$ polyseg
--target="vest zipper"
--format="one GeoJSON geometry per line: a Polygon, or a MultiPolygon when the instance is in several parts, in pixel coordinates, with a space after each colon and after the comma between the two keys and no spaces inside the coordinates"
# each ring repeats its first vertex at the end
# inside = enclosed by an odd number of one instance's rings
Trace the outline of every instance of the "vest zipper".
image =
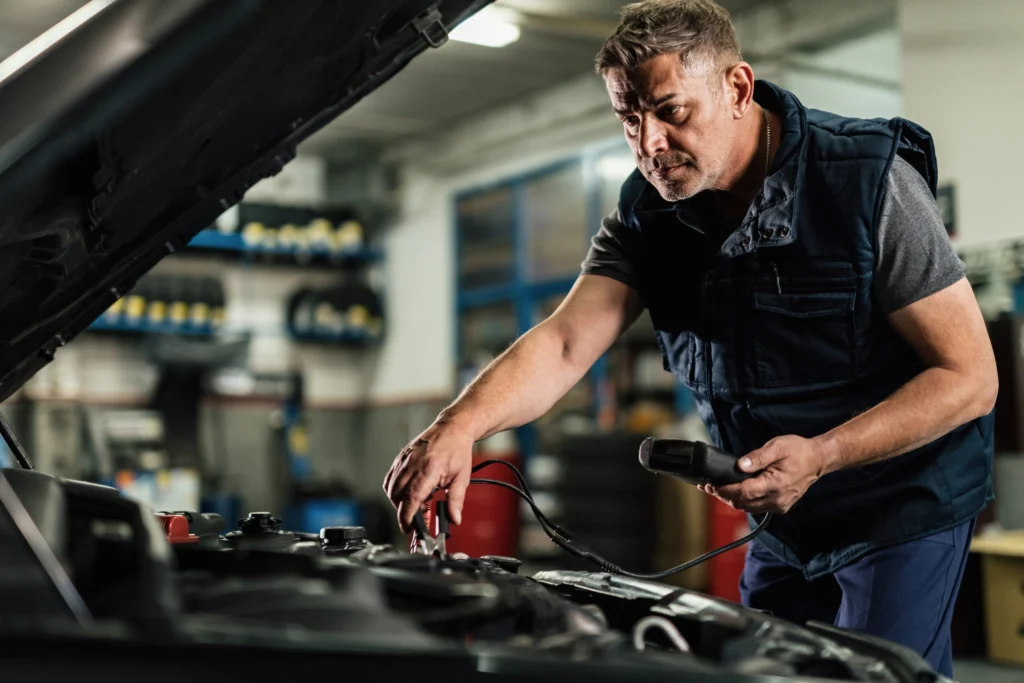
{"type": "Polygon", "coordinates": [[[772,262],[771,266],[774,272],[777,287],[777,291],[780,296],[782,293],[781,282],[778,268],[776,263],[772,262]]]}

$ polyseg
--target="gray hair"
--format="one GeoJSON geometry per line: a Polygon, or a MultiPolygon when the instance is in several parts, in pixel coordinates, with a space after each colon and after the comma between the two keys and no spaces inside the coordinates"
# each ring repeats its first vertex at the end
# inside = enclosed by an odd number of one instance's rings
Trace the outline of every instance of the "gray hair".
{"type": "Polygon", "coordinates": [[[630,71],[649,59],[662,54],[676,53],[689,73],[709,76],[723,60],[729,59],[733,64],[742,58],[729,12],[712,0],[646,0],[625,6],[621,12],[621,20],[615,32],[605,43],[596,57],[596,71],[603,76],[609,69],[620,68],[630,71]]]}

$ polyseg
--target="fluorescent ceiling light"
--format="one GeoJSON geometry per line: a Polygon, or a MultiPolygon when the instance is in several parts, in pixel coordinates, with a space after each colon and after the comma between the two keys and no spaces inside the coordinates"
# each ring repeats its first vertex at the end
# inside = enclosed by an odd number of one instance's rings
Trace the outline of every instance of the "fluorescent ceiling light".
{"type": "Polygon", "coordinates": [[[504,47],[518,40],[521,34],[520,29],[511,19],[508,14],[499,12],[494,8],[486,8],[465,21],[450,32],[450,38],[454,40],[489,47],[504,47]]]}
{"type": "Polygon", "coordinates": [[[73,31],[112,4],[114,0],[94,0],[77,10],[43,33],[19,50],[0,63],[0,81],[5,80],[25,66],[73,31]]]}

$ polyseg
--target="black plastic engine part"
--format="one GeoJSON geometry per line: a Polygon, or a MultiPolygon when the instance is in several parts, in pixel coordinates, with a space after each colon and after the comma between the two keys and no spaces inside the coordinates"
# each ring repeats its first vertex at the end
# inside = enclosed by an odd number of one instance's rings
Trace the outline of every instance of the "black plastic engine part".
{"type": "Polygon", "coordinates": [[[225,540],[240,549],[287,550],[297,543],[302,540],[297,534],[281,530],[281,520],[274,518],[270,512],[252,512],[245,519],[239,520],[239,530],[230,532],[224,536],[225,540]]]}
{"type": "Polygon", "coordinates": [[[248,536],[259,535],[276,534],[281,533],[281,520],[275,518],[268,512],[252,512],[244,519],[239,521],[239,525],[240,533],[248,536]]]}
{"type": "Polygon", "coordinates": [[[336,527],[324,527],[320,532],[320,543],[325,553],[332,554],[344,554],[354,552],[365,548],[369,546],[366,530],[363,526],[340,526],[336,527]]]}
{"type": "Polygon", "coordinates": [[[491,555],[487,555],[480,558],[482,561],[490,563],[499,568],[512,574],[516,574],[522,564],[521,560],[515,558],[491,555]]]}

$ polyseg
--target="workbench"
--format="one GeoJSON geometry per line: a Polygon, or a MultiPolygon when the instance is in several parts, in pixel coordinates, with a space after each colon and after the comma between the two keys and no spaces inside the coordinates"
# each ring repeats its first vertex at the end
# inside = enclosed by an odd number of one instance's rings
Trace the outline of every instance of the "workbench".
{"type": "Polygon", "coordinates": [[[982,573],[987,641],[987,655],[991,660],[1024,666],[1024,529],[991,533],[977,536],[972,541],[971,552],[979,554],[982,559],[982,573]]]}

